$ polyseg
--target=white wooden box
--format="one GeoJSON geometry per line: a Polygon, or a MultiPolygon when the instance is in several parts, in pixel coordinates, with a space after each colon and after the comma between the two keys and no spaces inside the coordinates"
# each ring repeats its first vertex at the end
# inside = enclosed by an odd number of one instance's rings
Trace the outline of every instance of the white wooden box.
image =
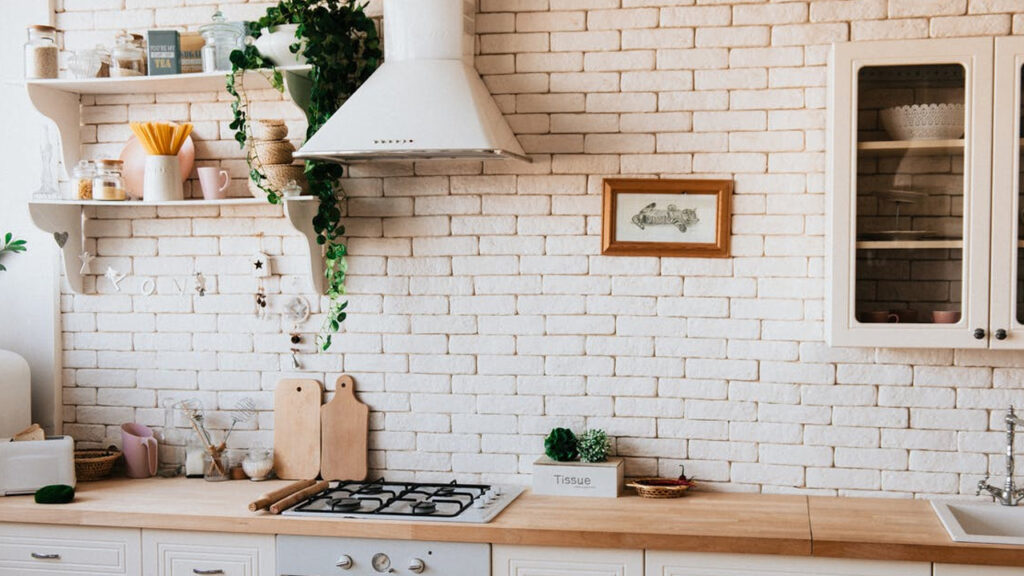
{"type": "Polygon", "coordinates": [[[543,455],[535,461],[533,471],[533,493],[547,495],[616,498],[622,491],[624,480],[624,467],[622,458],[610,457],[607,461],[598,463],[572,462],[557,462],[543,455]]]}

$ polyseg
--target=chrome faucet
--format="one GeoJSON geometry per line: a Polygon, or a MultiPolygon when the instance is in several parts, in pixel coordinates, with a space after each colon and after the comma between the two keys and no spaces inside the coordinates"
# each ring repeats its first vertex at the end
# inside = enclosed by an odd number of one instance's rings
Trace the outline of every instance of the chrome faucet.
{"type": "Polygon", "coordinates": [[[1015,467],[1014,448],[1015,427],[1019,425],[1024,426],[1024,420],[1015,414],[1014,409],[1011,405],[1004,419],[1006,426],[1006,475],[1004,487],[1000,488],[988,484],[989,475],[987,473],[984,479],[978,482],[976,495],[986,492],[996,501],[1005,506],[1016,506],[1024,497],[1024,489],[1017,488],[1014,482],[1014,471],[1015,467]]]}

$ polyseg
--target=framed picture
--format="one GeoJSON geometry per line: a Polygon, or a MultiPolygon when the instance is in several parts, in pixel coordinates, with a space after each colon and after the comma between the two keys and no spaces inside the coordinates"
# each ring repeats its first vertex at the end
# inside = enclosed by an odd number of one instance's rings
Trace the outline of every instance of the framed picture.
{"type": "Polygon", "coordinates": [[[630,256],[705,257],[729,257],[732,180],[672,179],[604,179],[603,199],[602,254],[630,256]]]}

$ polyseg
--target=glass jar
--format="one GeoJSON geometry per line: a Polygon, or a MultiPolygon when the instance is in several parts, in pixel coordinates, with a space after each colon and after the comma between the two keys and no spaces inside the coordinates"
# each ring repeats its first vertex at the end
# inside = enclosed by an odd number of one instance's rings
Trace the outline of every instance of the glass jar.
{"type": "Polygon", "coordinates": [[[27,28],[28,39],[24,46],[25,62],[25,77],[31,79],[50,79],[58,77],[58,50],[56,40],[56,27],[42,25],[34,25],[27,28]]]}
{"type": "Polygon", "coordinates": [[[213,22],[199,27],[199,31],[205,42],[201,50],[203,72],[231,71],[230,55],[232,51],[243,48],[242,41],[245,31],[237,23],[227,22],[221,11],[216,11],[212,18],[213,22]]]}
{"type": "Polygon", "coordinates": [[[138,40],[141,36],[131,34],[123,32],[116,37],[116,44],[111,54],[110,77],[144,76],[146,71],[145,58],[145,50],[138,45],[138,40]]]}
{"type": "Polygon", "coordinates": [[[203,476],[205,480],[213,482],[230,480],[230,462],[228,457],[224,451],[214,451],[206,450],[203,455],[203,464],[204,472],[203,476]]]}
{"type": "Polygon", "coordinates": [[[123,161],[106,159],[96,161],[96,172],[93,179],[92,190],[93,200],[122,201],[126,199],[126,195],[122,173],[123,161]]]}
{"type": "Polygon", "coordinates": [[[96,168],[95,163],[89,160],[81,160],[73,169],[71,174],[72,192],[69,198],[79,200],[91,200],[93,197],[92,191],[93,187],[93,180],[95,176],[96,168]]]}
{"type": "Polygon", "coordinates": [[[267,480],[273,468],[274,463],[272,450],[265,447],[253,447],[249,451],[242,463],[243,470],[250,480],[257,481],[267,480]]]}

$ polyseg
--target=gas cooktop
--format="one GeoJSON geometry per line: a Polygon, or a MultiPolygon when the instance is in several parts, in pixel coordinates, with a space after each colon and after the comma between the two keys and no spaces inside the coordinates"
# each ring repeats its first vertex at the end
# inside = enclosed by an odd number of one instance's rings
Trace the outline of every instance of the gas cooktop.
{"type": "Polygon", "coordinates": [[[392,519],[413,518],[418,521],[488,523],[524,491],[524,487],[450,483],[389,482],[382,479],[368,482],[353,482],[343,481],[333,484],[327,489],[283,512],[284,515],[303,516],[392,519]]]}

